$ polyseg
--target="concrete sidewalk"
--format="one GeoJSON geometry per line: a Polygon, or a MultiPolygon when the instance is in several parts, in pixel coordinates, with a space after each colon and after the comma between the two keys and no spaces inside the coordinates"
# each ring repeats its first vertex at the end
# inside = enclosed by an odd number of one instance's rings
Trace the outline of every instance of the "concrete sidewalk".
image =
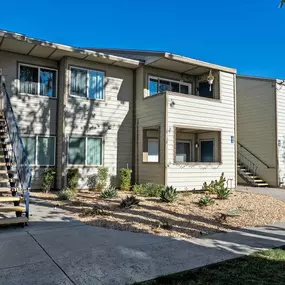
{"type": "Polygon", "coordinates": [[[135,282],[151,279],[163,275],[190,269],[248,254],[260,249],[265,249],[285,245],[285,223],[258,228],[251,228],[225,233],[216,234],[199,239],[181,240],[147,234],[118,231],[88,226],[74,220],[61,210],[37,201],[37,206],[42,214],[37,213],[29,227],[0,232],[0,284],[10,285],[29,284],[80,284],[84,285],[105,284],[131,284],[135,282]]]}

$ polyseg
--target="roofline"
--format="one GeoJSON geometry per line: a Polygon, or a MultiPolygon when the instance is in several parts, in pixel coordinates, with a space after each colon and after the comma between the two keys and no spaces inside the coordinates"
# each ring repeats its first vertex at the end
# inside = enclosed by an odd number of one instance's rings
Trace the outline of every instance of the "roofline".
{"type": "Polygon", "coordinates": [[[0,37],[9,38],[7,39],[12,39],[37,45],[51,47],[56,49],[65,51],[78,53],[86,55],[92,55],[96,57],[104,58],[108,59],[113,60],[116,62],[118,61],[126,63],[131,65],[138,66],[139,66],[140,62],[140,61],[122,57],[113,55],[110,55],[102,52],[98,52],[93,50],[75,47],[73,46],[65,45],[51,42],[30,37],[27,36],[23,34],[12,32],[0,29],[0,37]]]}
{"type": "MultiPolygon", "coordinates": [[[[185,63],[196,65],[212,69],[219,70],[227,72],[236,74],[237,70],[236,69],[223,66],[210,63],[204,61],[198,60],[183,56],[163,51],[153,51],[129,49],[109,48],[94,48],[94,50],[105,52],[114,52],[122,54],[146,55],[151,56],[159,56],[163,58],[180,62],[185,63]]],[[[152,63],[152,61],[151,61],[144,63],[147,65],[152,63]]],[[[159,59],[155,59],[155,61],[157,60],[159,59]]]]}
{"type": "Polygon", "coordinates": [[[244,75],[237,74],[237,78],[250,79],[261,80],[275,82],[279,80],[280,79],[272,78],[258,76],[244,75]]]}

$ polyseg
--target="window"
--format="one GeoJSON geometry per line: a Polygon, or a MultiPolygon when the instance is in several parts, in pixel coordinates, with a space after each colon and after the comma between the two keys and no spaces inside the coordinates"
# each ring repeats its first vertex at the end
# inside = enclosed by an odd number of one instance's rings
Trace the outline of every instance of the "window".
{"type": "Polygon", "coordinates": [[[55,164],[55,137],[54,137],[35,136],[37,137],[22,137],[23,144],[26,151],[27,152],[30,165],[43,166],[54,166],[55,164]]]}
{"type": "Polygon", "coordinates": [[[171,80],[161,78],[149,77],[149,92],[150,96],[157,95],[155,94],[166,92],[166,91],[179,92],[185,94],[191,94],[192,90],[192,85],[191,83],[187,83],[171,80]]]}
{"type": "Polygon", "coordinates": [[[177,141],[176,144],[176,162],[191,162],[191,142],[187,142],[177,141]]]}
{"type": "Polygon", "coordinates": [[[143,162],[159,162],[159,128],[152,128],[148,129],[144,129],[143,132],[143,162]]]}
{"type": "Polygon", "coordinates": [[[82,97],[91,99],[102,100],[104,99],[104,72],[79,68],[71,67],[70,90],[70,95],[73,96],[82,97]]]}
{"type": "Polygon", "coordinates": [[[203,140],[201,141],[200,142],[200,150],[201,162],[214,162],[214,141],[212,140],[203,140]]]}
{"type": "Polygon", "coordinates": [[[201,97],[210,98],[214,98],[213,90],[213,86],[211,86],[211,90],[210,91],[210,86],[208,82],[200,82],[199,85],[199,96],[201,97]]]}
{"type": "Polygon", "coordinates": [[[68,164],[73,165],[102,165],[102,138],[90,137],[71,137],[69,138],[68,149],[68,164]]]}
{"type": "Polygon", "coordinates": [[[45,68],[27,65],[20,64],[19,67],[20,93],[24,94],[37,95],[45,96],[50,97],[56,97],[56,70],[45,68]]]}

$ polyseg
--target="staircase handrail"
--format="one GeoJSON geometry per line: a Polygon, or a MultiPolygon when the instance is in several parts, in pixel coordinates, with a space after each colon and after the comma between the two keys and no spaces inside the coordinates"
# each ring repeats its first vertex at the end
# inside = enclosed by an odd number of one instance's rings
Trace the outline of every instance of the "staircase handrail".
{"type": "Polygon", "coordinates": [[[13,109],[7,89],[5,83],[2,83],[3,89],[3,106],[8,132],[9,137],[12,148],[16,169],[23,194],[25,199],[27,216],[28,216],[29,198],[29,192],[31,185],[32,174],[29,162],[27,153],[24,146],[22,139],[20,135],[20,131],[13,109]]]}
{"type": "MultiPolygon", "coordinates": [[[[257,156],[250,150],[242,144],[238,142],[237,143],[240,147],[244,149],[254,157],[260,162],[264,165],[265,165],[267,169],[271,169],[276,168],[271,166],[270,166],[262,160],[257,156]]],[[[245,157],[244,154],[243,156],[245,157]]],[[[248,157],[247,159],[249,160],[248,157]]]]}

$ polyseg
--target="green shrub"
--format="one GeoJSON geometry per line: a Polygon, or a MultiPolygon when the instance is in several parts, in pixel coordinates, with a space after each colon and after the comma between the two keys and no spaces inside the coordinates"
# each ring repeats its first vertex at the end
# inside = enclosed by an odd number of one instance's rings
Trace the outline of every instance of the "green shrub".
{"type": "Polygon", "coordinates": [[[139,205],[140,200],[138,200],[135,196],[131,195],[133,196],[127,196],[123,199],[122,200],[120,204],[120,207],[123,208],[131,208],[139,205]]]}
{"type": "Polygon", "coordinates": [[[131,176],[132,170],[128,168],[123,168],[121,169],[120,170],[120,189],[123,190],[128,190],[126,191],[130,190],[131,182],[131,176]]]}
{"type": "Polygon", "coordinates": [[[178,194],[176,188],[173,188],[172,186],[168,186],[163,189],[162,189],[160,197],[163,202],[165,202],[170,203],[174,201],[178,198],[178,194]]]}
{"type": "Polygon", "coordinates": [[[164,186],[160,184],[151,183],[147,183],[145,184],[135,184],[133,187],[133,191],[135,194],[144,196],[149,197],[160,197],[162,190],[164,187],[164,186]]]}
{"type": "Polygon", "coordinates": [[[57,194],[58,196],[58,200],[71,200],[75,198],[76,196],[76,192],[73,190],[68,188],[66,189],[61,191],[57,194]]]}
{"type": "Polygon", "coordinates": [[[68,168],[67,175],[67,188],[68,188],[74,191],[77,191],[79,176],[79,170],[76,168],[70,168],[69,170],[68,168]]]}
{"type": "Polygon", "coordinates": [[[217,193],[217,189],[224,187],[225,185],[226,180],[224,176],[224,173],[222,173],[219,179],[220,180],[211,181],[208,185],[205,181],[203,185],[203,190],[210,193],[211,194],[215,194],[217,193]]]}
{"type": "Polygon", "coordinates": [[[199,203],[199,206],[209,206],[214,204],[215,203],[214,199],[207,195],[202,197],[201,197],[198,203],[199,203]]]}
{"type": "Polygon", "coordinates": [[[44,170],[43,179],[42,190],[47,193],[48,192],[50,191],[51,187],[55,177],[56,173],[55,169],[53,168],[47,168],[44,170]]]}
{"type": "Polygon", "coordinates": [[[101,198],[105,199],[109,198],[113,198],[117,196],[117,192],[116,188],[112,187],[111,187],[107,189],[101,193],[101,198]]]}
{"type": "Polygon", "coordinates": [[[222,186],[224,187],[221,187],[217,188],[216,192],[217,196],[217,199],[221,199],[224,200],[229,198],[229,196],[231,193],[230,189],[227,189],[229,188],[222,186]]]}
{"type": "Polygon", "coordinates": [[[104,210],[104,209],[99,206],[96,206],[96,205],[91,208],[83,209],[83,211],[78,215],[81,217],[95,216],[98,215],[105,216],[110,214],[104,210]]]}
{"type": "Polygon", "coordinates": [[[97,191],[101,191],[106,188],[107,183],[108,175],[108,167],[99,167],[98,169],[97,180],[96,189],[97,191]]]}

